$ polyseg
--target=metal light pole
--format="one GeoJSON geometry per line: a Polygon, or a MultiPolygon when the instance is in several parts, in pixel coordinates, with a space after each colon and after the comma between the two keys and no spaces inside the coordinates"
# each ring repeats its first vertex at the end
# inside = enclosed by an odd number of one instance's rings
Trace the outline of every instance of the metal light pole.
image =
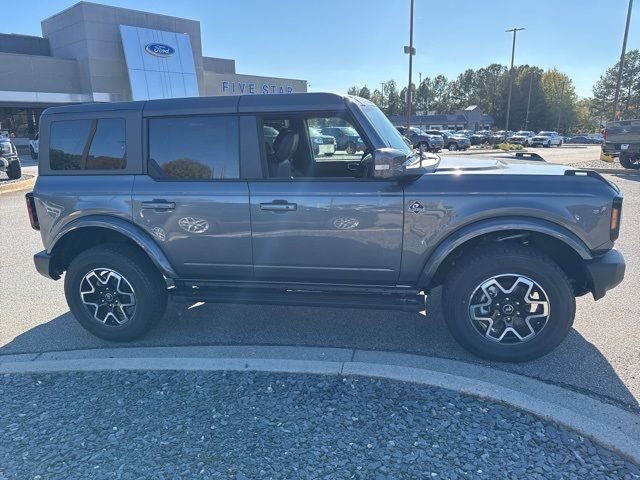
{"type": "Polygon", "coordinates": [[[614,102],[613,119],[615,120],[617,115],[619,98],[622,76],[624,65],[624,60],[628,35],[633,2],[633,0],[629,0],[626,22],[625,30],[623,40],[622,50],[619,64],[619,68],[617,76],[617,80],[615,94],[614,102]]]}
{"type": "Polygon", "coordinates": [[[404,46],[404,52],[409,55],[409,63],[408,82],[407,95],[406,104],[407,102],[406,115],[407,129],[411,128],[410,122],[412,102],[412,57],[415,55],[416,51],[413,45],[413,22],[414,4],[414,0],[410,0],[410,37],[409,46],[404,46]]]}
{"type": "Polygon", "coordinates": [[[532,90],[532,86],[534,73],[532,71],[530,77],[530,82],[528,94],[527,106],[524,130],[527,130],[528,126],[528,121],[530,109],[530,103],[532,90]]]}
{"type": "Polygon", "coordinates": [[[381,108],[384,108],[384,89],[386,85],[386,82],[380,82],[381,88],[381,108]]]}
{"type": "Polygon", "coordinates": [[[510,73],[508,95],[508,100],[506,116],[505,127],[505,131],[508,131],[509,127],[510,108],[511,102],[512,89],[513,79],[513,71],[515,50],[516,38],[517,31],[524,30],[526,28],[514,28],[505,31],[508,32],[513,32],[513,39],[511,60],[510,73]]]}
{"type": "Polygon", "coordinates": [[[558,115],[557,126],[556,131],[559,132],[560,120],[561,115],[562,107],[561,103],[564,92],[564,90],[566,82],[567,81],[563,80],[561,88],[560,97],[558,103],[558,115]]]}

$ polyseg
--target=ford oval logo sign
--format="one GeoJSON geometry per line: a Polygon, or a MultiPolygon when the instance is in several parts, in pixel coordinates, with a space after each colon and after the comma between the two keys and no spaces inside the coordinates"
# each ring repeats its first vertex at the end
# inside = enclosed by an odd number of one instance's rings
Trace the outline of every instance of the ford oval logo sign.
{"type": "Polygon", "coordinates": [[[166,58],[172,56],[175,52],[174,48],[165,44],[157,43],[150,43],[145,46],[145,51],[150,54],[154,56],[166,58]]]}

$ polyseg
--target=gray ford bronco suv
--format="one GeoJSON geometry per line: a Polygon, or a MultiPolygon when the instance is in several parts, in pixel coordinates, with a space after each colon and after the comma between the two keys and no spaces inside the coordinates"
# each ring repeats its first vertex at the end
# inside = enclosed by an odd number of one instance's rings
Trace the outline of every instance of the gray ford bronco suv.
{"type": "Polygon", "coordinates": [[[32,226],[40,231],[45,249],[34,256],[37,271],[52,279],[64,278],[65,294],[72,314],[86,329],[105,340],[126,341],[139,337],[163,316],[167,300],[217,302],[398,309],[415,313],[425,309],[425,294],[442,285],[444,317],[455,339],[481,357],[505,361],[522,361],[538,357],[556,347],[567,335],[575,316],[575,297],[591,292],[596,300],[623,280],[625,260],[613,247],[620,228],[622,197],[618,188],[595,172],[525,160],[442,158],[414,152],[376,105],[357,97],[320,93],[171,99],[123,103],[74,105],[47,109],[41,117],[39,175],[33,191],[26,196],[32,226]],[[329,158],[313,151],[311,131],[334,126],[355,128],[366,147],[364,152],[337,151],[329,158]],[[264,131],[278,130],[276,139],[265,139],[264,131]]]}

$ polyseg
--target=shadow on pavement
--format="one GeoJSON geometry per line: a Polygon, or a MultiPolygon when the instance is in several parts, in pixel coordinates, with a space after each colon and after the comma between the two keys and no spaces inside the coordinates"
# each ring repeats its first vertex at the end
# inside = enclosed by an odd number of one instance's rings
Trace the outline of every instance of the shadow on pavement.
{"type": "Polygon", "coordinates": [[[88,333],[78,324],[70,313],[63,314],[20,335],[0,348],[0,354],[98,348],[105,347],[210,345],[258,345],[315,346],[390,351],[454,359],[490,366],[576,389],[637,409],[639,401],[624,384],[606,358],[597,348],[574,329],[558,348],[541,359],[521,364],[508,364],[483,361],[462,349],[448,333],[440,312],[440,296],[437,290],[427,303],[428,316],[391,311],[236,305],[204,305],[190,307],[186,304],[170,304],[164,319],[141,340],[127,344],[117,344],[101,340],[88,333]]]}

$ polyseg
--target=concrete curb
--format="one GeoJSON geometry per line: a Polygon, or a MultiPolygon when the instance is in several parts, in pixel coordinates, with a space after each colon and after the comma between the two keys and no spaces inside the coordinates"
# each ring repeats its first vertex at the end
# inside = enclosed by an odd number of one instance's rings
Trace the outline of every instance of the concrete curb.
{"type": "Polygon", "coordinates": [[[248,371],[364,376],[411,382],[448,389],[518,408],[569,428],[618,453],[636,464],[640,464],[640,416],[579,393],[523,376],[465,362],[397,353],[331,348],[248,346],[223,346],[197,347],[144,347],[84,350],[0,356],[0,374],[45,373],[55,372],[133,370],[248,371]]]}
{"type": "Polygon", "coordinates": [[[34,186],[37,176],[33,176],[29,175],[29,178],[24,179],[4,185],[0,185],[0,194],[18,191],[31,188],[34,186]]]}

